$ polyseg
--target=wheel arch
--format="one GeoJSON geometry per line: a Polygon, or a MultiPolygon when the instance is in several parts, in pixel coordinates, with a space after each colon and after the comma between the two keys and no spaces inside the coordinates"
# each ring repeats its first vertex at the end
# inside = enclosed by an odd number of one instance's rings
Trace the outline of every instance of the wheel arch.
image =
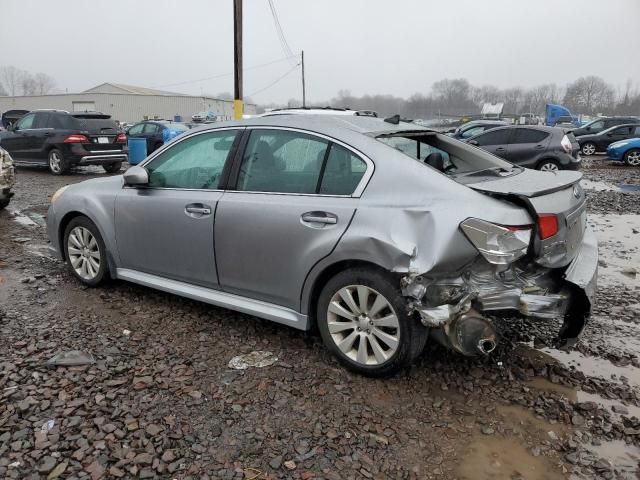
{"type": "Polygon", "coordinates": [[[540,159],[536,162],[536,169],[540,169],[539,168],[543,163],[548,162],[552,162],[558,166],[559,167],[562,165],[560,161],[556,158],[552,156],[547,155],[540,159]]]}

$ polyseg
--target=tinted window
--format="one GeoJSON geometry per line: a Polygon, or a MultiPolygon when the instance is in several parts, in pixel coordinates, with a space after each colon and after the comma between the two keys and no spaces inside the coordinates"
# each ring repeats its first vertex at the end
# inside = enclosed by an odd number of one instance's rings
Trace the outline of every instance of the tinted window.
{"type": "Polygon", "coordinates": [[[592,130],[598,130],[603,128],[604,126],[604,122],[602,121],[598,121],[588,125],[592,130]]]}
{"type": "Polygon", "coordinates": [[[636,136],[640,136],[640,126],[636,127],[635,126],[635,130],[634,135],[636,136]]]}
{"type": "Polygon", "coordinates": [[[143,129],[145,125],[143,124],[138,124],[136,125],[135,125],[128,130],[128,133],[134,135],[141,134],[143,129]]]}
{"type": "Polygon", "coordinates": [[[161,154],[146,167],[149,173],[149,186],[165,188],[203,189],[217,189],[219,184],[224,166],[236,136],[237,131],[220,131],[196,135],[179,142],[161,154]]]}
{"type": "Polygon", "coordinates": [[[144,133],[142,134],[154,134],[158,130],[158,126],[154,124],[145,124],[142,132],[144,133]]]}
{"type": "Polygon", "coordinates": [[[516,129],[514,137],[511,143],[540,143],[548,137],[548,133],[543,131],[531,129],[522,128],[520,129],[516,129]]]}
{"type": "Polygon", "coordinates": [[[114,120],[102,118],[75,117],[76,128],[82,131],[87,131],[91,133],[97,133],[112,134],[117,132],[117,126],[114,120]]]}
{"type": "Polygon", "coordinates": [[[335,144],[331,144],[330,149],[322,179],[321,186],[319,193],[323,194],[338,195],[352,195],[366,171],[366,163],[360,158],[342,146],[335,144]]]}
{"type": "Polygon", "coordinates": [[[625,127],[621,127],[613,129],[611,133],[615,135],[629,135],[633,129],[635,127],[626,126],[625,127]]]}
{"type": "Polygon", "coordinates": [[[499,145],[508,143],[508,141],[511,131],[510,129],[505,129],[495,130],[495,129],[489,131],[474,138],[475,141],[477,141],[479,146],[494,145],[499,145]]]}
{"type": "Polygon", "coordinates": [[[31,129],[33,125],[35,117],[35,114],[27,114],[18,121],[16,125],[19,129],[31,129]]]}
{"type": "Polygon", "coordinates": [[[243,156],[239,174],[237,189],[243,191],[252,191],[290,193],[304,193],[309,194],[316,193],[322,165],[329,142],[313,136],[297,132],[270,130],[253,130],[243,156]]]}
{"type": "Polygon", "coordinates": [[[477,126],[468,129],[464,131],[461,135],[462,138],[469,138],[484,131],[491,127],[481,126],[477,126]]]}
{"type": "Polygon", "coordinates": [[[51,115],[48,121],[50,128],[59,129],[67,129],[71,128],[70,125],[70,119],[66,116],[58,114],[51,114],[51,115]]]}
{"type": "Polygon", "coordinates": [[[35,114],[35,119],[32,128],[37,129],[46,128],[50,127],[49,122],[49,118],[51,115],[47,112],[39,112],[35,114]]]}

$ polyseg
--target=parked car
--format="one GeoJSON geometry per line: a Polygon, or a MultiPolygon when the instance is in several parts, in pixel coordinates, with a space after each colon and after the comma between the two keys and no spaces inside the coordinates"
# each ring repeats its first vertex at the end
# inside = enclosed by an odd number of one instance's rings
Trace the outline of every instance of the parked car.
{"type": "Polygon", "coordinates": [[[151,153],[158,149],[165,143],[191,128],[186,125],[181,123],[164,121],[145,121],[134,125],[127,130],[127,136],[135,138],[145,138],[147,145],[147,152],[151,153]]]}
{"type": "Polygon", "coordinates": [[[378,117],[377,112],[370,110],[354,110],[346,108],[332,107],[326,106],[328,107],[300,107],[276,109],[271,110],[260,115],[264,117],[280,115],[297,115],[301,114],[312,115],[350,115],[355,116],[378,117]]]}
{"type": "Polygon", "coordinates": [[[499,339],[488,314],[505,311],[546,319],[546,323],[565,316],[558,333],[565,343],[576,337],[586,324],[595,287],[598,258],[596,239],[586,223],[585,197],[578,172],[546,173],[525,169],[449,137],[412,124],[357,116],[289,115],[253,119],[189,131],[120,176],[72,184],[55,192],[46,219],[52,249],[81,283],[95,287],[108,277],[125,280],[265,318],[304,330],[317,326],[328,349],[346,366],[361,373],[377,376],[391,374],[418,357],[429,335],[466,356],[490,353],[499,339]]]}
{"type": "Polygon", "coordinates": [[[0,118],[0,130],[9,130],[13,124],[14,124],[21,118],[29,112],[28,110],[23,110],[16,109],[12,110],[8,110],[4,112],[0,118]]]}
{"type": "Polygon", "coordinates": [[[610,160],[619,161],[624,161],[627,165],[636,167],[640,166],[640,138],[633,138],[611,143],[607,149],[607,155],[610,160]]]}
{"type": "Polygon", "coordinates": [[[508,126],[507,122],[500,120],[474,120],[466,123],[457,128],[452,132],[447,134],[454,138],[459,139],[465,139],[494,128],[502,126],[508,126]]]}
{"type": "Polygon", "coordinates": [[[546,171],[557,171],[561,169],[576,170],[580,167],[579,145],[573,135],[559,128],[543,126],[508,126],[496,128],[467,139],[467,143],[479,147],[508,161],[528,168],[546,171]]]}
{"type": "Polygon", "coordinates": [[[97,112],[69,112],[57,110],[37,110],[27,114],[18,120],[8,131],[0,133],[0,145],[10,153],[16,165],[47,166],[52,173],[59,175],[68,172],[73,166],[94,165],[101,165],[106,172],[113,173],[120,170],[122,162],[127,160],[126,137],[124,133],[119,133],[115,121],[108,115],[97,112]]]}
{"type": "Polygon", "coordinates": [[[0,210],[1,210],[8,206],[13,195],[12,189],[15,183],[15,172],[12,159],[9,153],[0,147],[0,210]]]}
{"type": "Polygon", "coordinates": [[[631,116],[619,117],[601,117],[586,123],[584,126],[571,130],[575,137],[594,134],[601,132],[615,126],[627,124],[636,124],[640,123],[640,118],[631,116]]]}
{"type": "Polygon", "coordinates": [[[608,146],[612,143],[623,140],[640,137],[640,124],[625,125],[615,126],[595,134],[583,135],[577,138],[582,154],[589,156],[598,152],[602,152],[606,151],[608,146]]]}
{"type": "Polygon", "coordinates": [[[209,112],[203,111],[192,115],[192,117],[191,118],[193,122],[215,121],[217,116],[214,112],[209,112]]]}

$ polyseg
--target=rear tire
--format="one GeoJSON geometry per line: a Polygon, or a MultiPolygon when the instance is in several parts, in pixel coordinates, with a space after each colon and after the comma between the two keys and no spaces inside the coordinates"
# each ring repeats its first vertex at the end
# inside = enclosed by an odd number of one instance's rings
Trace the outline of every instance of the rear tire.
{"type": "Polygon", "coordinates": [[[92,221],[83,215],[72,219],[66,227],[63,239],[63,246],[69,269],[73,276],[85,285],[92,287],[98,286],[105,278],[108,272],[106,248],[98,229],[92,221]]]}
{"type": "Polygon", "coordinates": [[[2,198],[4,199],[0,199],[0,210],[4,209],[5,208],[9,205],[10,202],[10,198],[2,198]]]}
{"type": "Polygon", "coordinates": [[[374,377],[388,376],[413,363],[423,350],[428,336],[429,331],[412,315],[407,312],[406,300],[401,294],[399,282],[383,271],[371,268],[354,268],[342,272],[333,277],[324,287],[319,298],[317,310],[317,325],[324,343],[341,364],[351,370],[364,375],[374,377]]]}
{"type": "Polygon", "coordinates": [[[56,175],[61,175],[66,174],[70,170],[70,166],[69,162],[65,159],[63,153],[58,149],[53,149],[49,152],[48,159],[48,163],[50,172],[56,175]]]}
{"type": "Polygon", "coordinates": [[[116,173],[120,171],[122,164],[122,162],[116,162],[114,163],[106,164],[102,165],[102,166],[106,173],[116,173]]]}
{"type": "Polygon", "coordinates": [[[581,150],[582,154],[586,156],[590,156],[595,154],[597,149],[595,144],[592,142],[586,142],[581,146],[581,150]]]}
{"type": "Polygon", "coordinates": [[[624,158],[625,163],[630,166],[636,167],[640,166],[640,149],[631,149],[625,153],[624,158]]]}
{"type": "Polygon", "coordinates": [[[537,166],[537,169],[541,171],[554,172],[556,172],[560,170],[560,166],[559,165],[555,160],[545,159],[546,160],[542,160],[537,166]]]}

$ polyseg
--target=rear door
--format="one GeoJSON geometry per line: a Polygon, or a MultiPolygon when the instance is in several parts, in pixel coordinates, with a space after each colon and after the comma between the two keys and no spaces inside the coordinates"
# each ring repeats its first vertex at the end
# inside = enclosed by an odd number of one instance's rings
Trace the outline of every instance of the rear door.
{"type": "Polygon", "coordinates": [[[485,132],[472,138],[471,143],[497,156],[507,159],[508,153],[508,146],[510,142],[513,131],[513,128],[497,128],[485,132]]]}
{"type": "Polygon", "coordinates": [[[367,176],[373,172],[373,164],[348,147],[321,136],[291,129],[255,128],[247,131],[249,136],[246,147],[234,166],[230,188],[220,200],[216,214],[215,233],[216,257],[221,286],[226,291],[290,308],[299,311],[301,290],[307,274],[316,263],[330,253],[348,226],[359,202],[358,198],[367,176]]]}
{"type": "MultiPolygon", "coordinates": [[[[214,247],[214,217],[222,192],[219,187],[223,171],[241,130],[237,129],[222,129],[197,133],[178,141],[144,166],[149,173],[149,185],[141,188],[126,187],[116,196],[115,209],[116,241],[122,267],[128,269],[211,288],[218,288],[218,280],[214,247]]],[[[251,232],[255,236],[260,232],[251,232]]]]}
{"type": "Polygon", "coordinates": [[[508,153],[505,158],[513,163],[523,166],[534,168],[540,155],[547,150],[550,139],[550,133],[545,131],[530,128],[520,127],[514,129],[514,134],[508,148],[508,153]]]}

